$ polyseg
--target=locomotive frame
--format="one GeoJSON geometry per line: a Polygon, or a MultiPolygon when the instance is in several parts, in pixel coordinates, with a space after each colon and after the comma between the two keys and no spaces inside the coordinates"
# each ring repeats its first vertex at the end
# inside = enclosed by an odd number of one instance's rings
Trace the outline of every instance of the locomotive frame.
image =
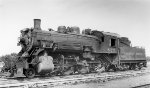
{"type": "Polygon", "coordinates": [[[30,28],[26,28],[26,29],[21,31],[21,36],[18,45],[22,45],[22,49],[18,54],[18,60],[16,64],[15,70],[12,71],[12,74],[16,73],[17,74],[23,74],[27,77],[29,78],[33,78],[36,74],[38,74],[42,75],[47,73],[51,75],[53,74],[56,75],[68,75],[77,73],[79,74],[95,72],[123,70],[136,69],[140,69],[144,66],[146,66],[146,64],[145,49],[136,47],[132,47],[130,44],[131,42],[125,37],[120,37],[120,35],[113,33],[100,31],[88,29],[83,30],[83,34],[79,34],[80,31],[78,27],[75,27],[67,28],[64,26],[60,26],[57,31],[49,30],[51,31],[45,31],[40,28],[41,20],[39,19],[34,19],[34,28],[28,29],[30,28]],[[48,72],[43,71],[37,73],[37,69],[46,69],[38,67],[38,64],[43,62],[39,62],[39,57],[43,55],[42,51],[46,51],[53,59],[53,63],[50,64],[46,67],[50,69],[48,66],[51,66],[51,64],[54,64],[54,69],[48,72]]]}

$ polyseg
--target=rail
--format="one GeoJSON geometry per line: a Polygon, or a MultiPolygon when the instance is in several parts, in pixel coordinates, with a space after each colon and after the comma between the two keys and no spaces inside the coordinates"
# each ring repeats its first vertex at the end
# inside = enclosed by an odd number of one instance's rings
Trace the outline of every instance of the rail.
{"type": "Polygon", "coordinates": [[[22,78],[18,80],[19,79],[9,79],[1,78],[0,80],[1,84],[0,82],[0,88],[9,87],[14,88],[24,88],[39,87],[43,87],[56,86],[63,85],[74,84],[88,82],[92,81],[105,82],[111,80],[117,79],[125,77],[138,76],[143,74],[150,73],[150,71],[130,71],[126,72],[121,72],[117,73],[113,72],[107,73],[103,73],[99,74],[95,73],[91,74],[77,75],[61,76],[51,77],[47,77],[41,78],[39,77],[32,79],[23,78],[23,81],[22,78]]]}

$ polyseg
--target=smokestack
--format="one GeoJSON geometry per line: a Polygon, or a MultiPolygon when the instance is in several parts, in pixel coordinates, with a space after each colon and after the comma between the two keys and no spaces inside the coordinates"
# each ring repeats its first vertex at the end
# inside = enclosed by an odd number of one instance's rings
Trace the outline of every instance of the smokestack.
{"type": "Polygon", "coordinates": [[[34,19],[34,29],[39,30],[41,30],[41,26],[40,28],[41,23],[41,19],[34,19]]]}

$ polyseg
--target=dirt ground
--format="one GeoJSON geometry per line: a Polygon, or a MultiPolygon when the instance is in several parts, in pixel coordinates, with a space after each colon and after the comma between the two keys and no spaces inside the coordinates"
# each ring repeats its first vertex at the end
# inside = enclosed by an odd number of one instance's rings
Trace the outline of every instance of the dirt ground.
{"type": "MultiPolygon", "coordinates": [[[[53,87],[56,88],[130,88],[141,85],[148,84],[150,83],[150,74],[145,74],[145,75],[134,77],[125,78],[114,80],[109,81],[102,83],[95,82],[87,83],[80,84],[74,85],[68,85],[53,87]]],[[[148,66],[147,66],[146,70],[150,70],[150,62],[148,62],[148,66]]]]}

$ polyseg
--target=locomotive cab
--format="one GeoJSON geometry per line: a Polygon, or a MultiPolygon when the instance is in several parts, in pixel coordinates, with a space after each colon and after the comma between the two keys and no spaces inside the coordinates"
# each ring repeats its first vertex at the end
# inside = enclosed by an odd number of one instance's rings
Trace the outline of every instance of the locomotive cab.
{"type": "Polygon", "coordinates": [[[102,42],[101,46],[102,46],[101,50],[103,50],[100,52],[111,53],[117,53],[118,48],[119,44],[118,46],[119,42],[118,44],[120,36],[118,34],[106,32],[103,32],[104,36],[103,42],[102,42]]]}

